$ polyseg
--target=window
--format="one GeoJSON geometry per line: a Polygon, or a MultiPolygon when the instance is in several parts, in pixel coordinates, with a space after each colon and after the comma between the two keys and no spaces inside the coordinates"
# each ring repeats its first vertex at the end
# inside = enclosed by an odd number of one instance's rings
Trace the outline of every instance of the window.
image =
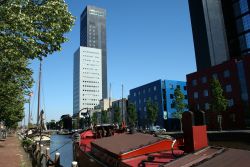
{"type": "Polygon", "coordinates": [[[170,94],[170,99],[173,99],[174,95],[173,97],[173,94],[170,94]]]}
{"type": "Polygon", "coordinates": [[[146,113],[146,107],[144,105],[144,110],[146,113]]]}
{"type": "Polygon", "coordinates": [[[157,88],[155,87],[157,86],[154,86],[154,90],[155,92],[157,88]]]}
{"type": "Polygon", "coordinates": [[[205,110],[209,110],[210,106],[209,107],[209,103],[205,103],[204,108],[205,106],[205,110]]]}
{"type": "Polygon", "coordinates": [[[207,97],[208,95],[208,90],[204,90],[203,93],[204,97],[207,97]]]}
{"type": "Polygon", "coordinates": [[[143,94],[145,94],[145,89],[143,89],[143,94]]]}
{"type": "Polygon", "coordinates": [[[197,104],[196,107],[197,110],[201,109],[200,108],[199,104],[197,104]]]}
{"type": "Polygon", "coordinates": [[[226,78],[230,77],[230,71],[229,70],[225,70],[224,73],[224,78],[226,78]]]}
{"type": "Polygon", "coordinates": [[[155,100],[157,100],[157,96],[155,94],[154,99],[155,100]]]}
{"type": "Polygon", "coordinates": [[[194,99],[198,99],[198,92],[194,92],[194,99]]]}
{"type": "Polygon", "coordinates": [[[175,107],[174,103],[171,103],[171,108],[174,108],[175,107]]]}
{"type": "Polygon", "coordinates": [[[234,106],[234,100],[233,99],[229,99],[228,102],[228,106],[230,107],[234,106]]]}
{"type": "Polygon", "coordinates": [[[197,84],[197,80],[195,79],[193,80],[192,81],[192,86],[196,86],[197,84]]]}
{"type": "Polygon", "coordinates": [[[134,98],[136,95],[136,93],[134,93],[134,98]]]}
{"type": "Polygon", "coordinates": [[[215,73],[213,74],[212,75],[213,79],[218,79],[218,75],[215,73]]]}
{"type": "Polygon", "coordinates": [[[146,98],[144,98],[144,104],[146,102],[146,98]]]}
{"type": "Polygon", "coordinates": [[[148,88],[148,92],[152,91],[150,90],[152,89],[148,88]]]}
{"type": "Polygon", "coordinates": [[[175,86],[180,89],[180,85],[175,86]]]}
{"type": "Polygon", "coordinates": [[[169,84],[169,88],[172,89],[173,89],[173,84],[169,84]]]}
{"type": "Polygon", "coordinates": [[[204,75],[201,79],[202,83],[207,83],[207,77],[205,76],[204,75]]]}
{"type": "Polygon", "coordinates": [[[229,83],[229,85],[226,85],[226,92],[232,92],[232,87],[229,83]]]}

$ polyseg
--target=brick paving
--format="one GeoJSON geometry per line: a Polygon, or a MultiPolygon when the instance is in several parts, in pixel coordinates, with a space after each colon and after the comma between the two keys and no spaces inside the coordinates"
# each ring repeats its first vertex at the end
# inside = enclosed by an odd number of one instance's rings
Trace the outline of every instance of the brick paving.
{"type": "Polygon", "coordinates": [[[6,140],[4,141],[0,141],[0,167],[31,167],[30,161],[29,161],[27,156],[28,156],[24,151],[16,134],[11,136],[8,136],[6,140]]]}

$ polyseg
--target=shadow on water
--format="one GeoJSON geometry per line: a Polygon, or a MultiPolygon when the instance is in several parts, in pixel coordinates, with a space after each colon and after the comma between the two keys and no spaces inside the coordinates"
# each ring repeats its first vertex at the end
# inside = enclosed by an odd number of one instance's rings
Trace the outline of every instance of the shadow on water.
{"type": "Polygon", "coordinates": [[[71,164],[73,160],[72,142],[72,141],[70,137],[72,136],[68,135],[58,135],[56,134],[51,136],[50,151],[52,153],[51,155],[51,159],[54,159],[55,155],[56,152],[59,152],[60,154],[60,162],[63,167],[67,167],[71,166],[71,164]],[[61,148],[57,151],[53,153],[52,152],[57,149],[59,149],[57,148],[61,148]]]}

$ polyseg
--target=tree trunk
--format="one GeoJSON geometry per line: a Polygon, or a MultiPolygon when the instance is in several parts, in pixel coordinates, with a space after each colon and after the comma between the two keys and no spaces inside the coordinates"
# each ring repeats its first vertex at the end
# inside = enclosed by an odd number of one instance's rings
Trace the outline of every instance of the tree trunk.
{"type": "Polygon", "coordinates": [[[218,119],[219,127],[219,131],[222,131],[222,115],[218,115],[218,119]]]}
{"type": "Polygon", "coordinates": [[[179,119],[180,123],[180,127],[181,133],[183,131],[182,128],[182,121],[183,120],[179,119]]]}

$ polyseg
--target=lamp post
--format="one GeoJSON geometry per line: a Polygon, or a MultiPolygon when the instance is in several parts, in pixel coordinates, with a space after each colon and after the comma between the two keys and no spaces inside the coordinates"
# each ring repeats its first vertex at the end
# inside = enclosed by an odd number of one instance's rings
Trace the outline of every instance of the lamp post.
{"type": "Polygon", "coordinates": [[[30,108],[31,96],[33,96],[33,92],[30,92],[29,95],[29,106],[28,119],[28,130],[29,128],[31,119],[30,108]]]}

